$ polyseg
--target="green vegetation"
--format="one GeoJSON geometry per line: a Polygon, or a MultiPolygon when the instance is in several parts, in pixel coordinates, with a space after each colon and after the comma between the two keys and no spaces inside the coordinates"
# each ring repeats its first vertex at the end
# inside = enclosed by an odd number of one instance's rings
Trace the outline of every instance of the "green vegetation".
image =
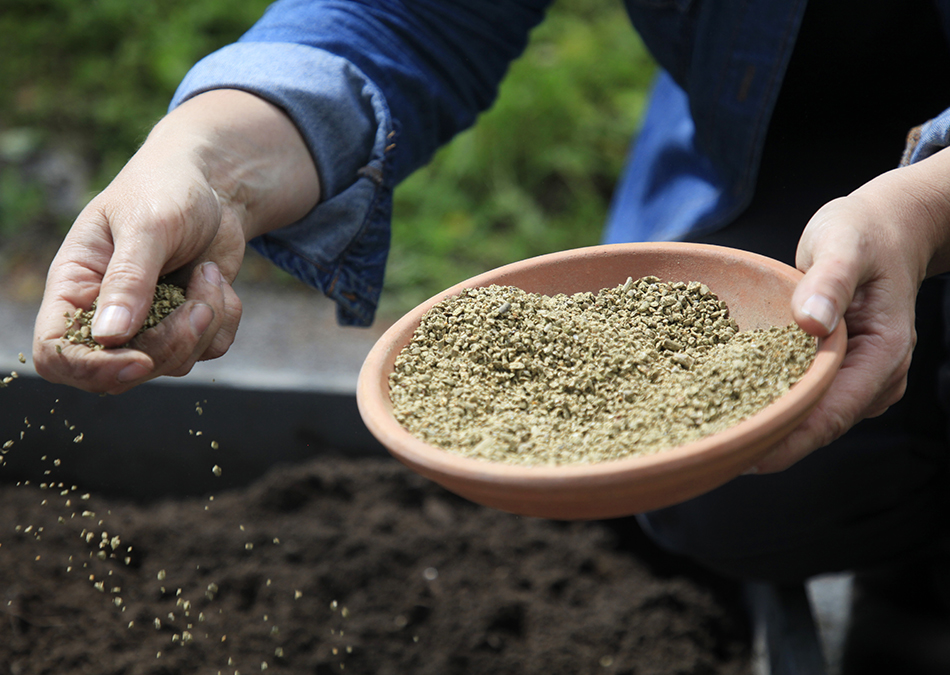
{"type": "Polygon", "coordinates": [[[0,17],[0,126],[0,235],[3,248],[21,248],[13,238],[30,239],[33,249],[38,236],[54,241],[60,239],[88,195],[80,196],[71,208],[52,207],[33,165],[45,154],[67,152],[80,160],[74,178],[93,194],[103,188],[134,152],[154,123],[164,114],[175,88],[192,64],[206,54],[234,40],[264,12],[268,0],[152,0],[146,3],[129,0],[5,0],[0,17]]]}
{"type": "MultiPolygon", "coordinates": [[[[558,0],[534,35],[527,51],[513,66],[494,107],[397,191],[392,253],[386,284],[388,313],[399,312],[460,279],[501,264],[540,253],[597,242],[611,191],[642,112],[653,65],[629,24],[620,0],[558,0]]],[[[125,0],[6,0],[0,19],[0,114],[0,250],[21,235],[59,240],[81,203],[70,210],[51,210],[49,197],[24,168],[29,157],[49,148],[69,149],[89,168],[89,192],[103,188],[140,144],[149,128],[164,112],[174,89],[191,64],[211,51],[236,39],[267,8],[267,0],[158,0],[142,3],[125,0]]]]}
{"type": "Polygon", "coordinates": [[[69,142],[95,164],[96,186],[101,188],[118,171],[166,109],[171,95],[190,66],[204,55],[234,40],[264,12],[267,0],[153,0],[145,3],[128,0],[6,0],[0,19],[0,82],[6,95],[0,99],[0,128],[28,127],[41,132],[46,142],[69,142]]]}
{"type": "Polygon", "coordinates": [[[610,0],[562,0],[553,6],[546,20],[535,31],[524,55],[514,63],[495,104],[474,126],[443,149],[430,165],[414,174],[396,192],[393,237],[384,307],[390,313],[401,311],[465,278],[508,262],[558,250],[598,243],[610,196],[642,114],[655,67],[629,23],[621,3],[610,0]]]}

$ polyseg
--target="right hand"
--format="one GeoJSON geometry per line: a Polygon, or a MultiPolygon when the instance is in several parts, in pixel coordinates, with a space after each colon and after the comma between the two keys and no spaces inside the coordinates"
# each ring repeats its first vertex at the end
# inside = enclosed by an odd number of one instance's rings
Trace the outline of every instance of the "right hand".
{"type": "Polygon", "coordinates": [[[241,316],[241,304],[231,286],[243,259],[246,240],[305,216],[319,198],[319,183],[310,153],[290,120],[279,109],[246,92],[219,90],[199,95],[172,112],[156,128],[115,180],[82,211],[65,239],[49,270],[45,292],[35,325],[33,357],[37,372],[46,379],[96,393],[119,393],[160,375],[182,376],[198,361],[222,356],[232,344],[241,316]],[[186,303],[153,329],[135,337],[147,316],[158,277],[174,272],[180,285],[187,282],[186,303]],[[77,308],[87,309],[99,297],[92,334],[104,346],[128,348],[97,350],[62,342],[66,312],[72,315],[77,308]]]}

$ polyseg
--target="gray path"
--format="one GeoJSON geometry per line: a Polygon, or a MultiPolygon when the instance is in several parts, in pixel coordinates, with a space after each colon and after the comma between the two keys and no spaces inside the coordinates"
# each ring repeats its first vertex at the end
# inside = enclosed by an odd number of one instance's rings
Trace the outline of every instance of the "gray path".
{"type": "MultiPolygon", "coordinates": [[[[244,305],[244,314],[234,345],[224,357],[197,365],[191,374],[180,380],[181,384],[216,383],[258,389],[276,389],[346,393],[354,392],[359,369],[365,356],[386,327],[385,322],[367,329],[339,327],[335,320],[335,305],[315,291],[295,288],[285,289],[242,284],[235,287],[244,305]]],[[[30,356],[33,326],[38,302],[11,299],[0,295],[0,371],[32,372],[31,366],[17,363],[18,352],[30,356]]],[[[180,383],[170,379],[166,383],[180,383]]]]}

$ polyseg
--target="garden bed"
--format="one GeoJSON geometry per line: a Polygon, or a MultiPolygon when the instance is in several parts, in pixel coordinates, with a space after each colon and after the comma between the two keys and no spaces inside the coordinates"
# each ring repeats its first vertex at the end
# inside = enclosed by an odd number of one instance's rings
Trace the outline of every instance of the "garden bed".
{"type": "Polygon", "coordinates": [[[82,486],[59,485],[51,457],[34,481],[0,486],[0,577],[3,581],[3,619],[0,623],[0,662],[5,672],[122,674],[273,672],[279,673],[454,674],[737,674],[750,672],[747,627],[734,589],[656,551],[630,519],[588,523],[562,523],[514,516],[469,504],[383,457],[346,458],[325,452],[309,461],[276,467],[253,483],[211,495],[169,498],[145,504],[83,492],[82,486]]]}

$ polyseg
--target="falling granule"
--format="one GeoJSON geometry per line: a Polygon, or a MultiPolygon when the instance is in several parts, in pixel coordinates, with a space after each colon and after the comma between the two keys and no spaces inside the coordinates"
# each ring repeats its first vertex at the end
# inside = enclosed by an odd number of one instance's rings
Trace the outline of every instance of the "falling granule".
{"type": "Polygon", "coordinates": [[[219,445],[217,441],[211,441],[211,445],[210,443],[212,449],[217,450],[219,447],[219,445]]]}
{"type": "Polygon", "coordinates": [[[302,591],[298,590],[295,590],[294,594],[294,598],[295,600],[299,600],[303,595],[302,591]]]}
{"type": "Polygon", "coordinates": [[[73,440],[74,443],[80,443],[83,441],[84,435],[81,431],[73,440]]]}
{"type": "Polygon", "coordinates": [[[165,580],[166,576],[166,571],[163,569],[157,573],[157,579],[161,581],[165,580]]]}
{"type": "Polygon", "coordinates": [[[223,471],[221,467],[217,465],[215,465],[212,469],[213,472],[215,476],[221,476],[223,471]]]}
{"type": "Polygon", "coordinates": [[[22,353],[18,353],[18,360],[21,364],[25,364],[26,363],[26,359],[25,355],[21,352],[22,353]]]}

